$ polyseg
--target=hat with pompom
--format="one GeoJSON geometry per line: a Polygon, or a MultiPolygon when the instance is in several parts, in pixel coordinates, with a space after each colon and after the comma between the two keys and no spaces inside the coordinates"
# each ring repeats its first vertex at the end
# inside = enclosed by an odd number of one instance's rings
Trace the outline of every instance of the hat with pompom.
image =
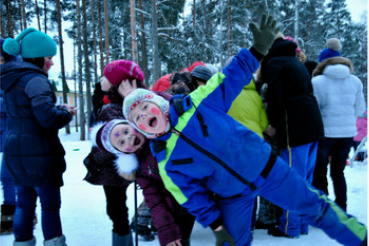
{"type": "Polygon", "coordinates": [[[116,155],[118,157],[115,161],[115,165],[119,173],[124,173],[129,174],[133,171],[138,168],[138,161],[137,156],[133,153],[125,153],[118,150],[111,144],[110,139],[110,134],[112,130],[116,125],[121,124],[128,124],[128,121],[121,119],[116,119],[106,122],[100,122],[93,126],[91,130],[90,134],[92,145],[97,147],[102,150],[116,155]]]}
{"type": "Polygon", "coordinates": [[[0,38],[0,51],[1,55],[5,61],[5,62],[16,61],[21,60],[18,57],[11,55],[7,53],[3,50],[3,45],[5,41],[5,39],[4,38],[0,38]]]}
{"type": "Polygon", "coordinates": [[[326,44],[327,48],[323,49],[319,55],[319,62],[321,62],[325,60],[326,59],[334,57],[340,57],[341,55],[339,51],[340,49],[341,51],[341,44],[338,38],[331,38],[329,39],[328,39],[326,44]]]}
{"type": "Polygon", "coordinates": [[[139,65],[132,61],[128,60],[117,60],[108,64],[105,68],[103,72],[104,75],[112,85],[116,86],[120,84],[124,79],[132,80],[136,79],[142,82],[144,79],[144,75],[139,66],[139,65]]]}
{"type": "Polygon", "coordinates": [[[34,28],[27,28],[18,35],[16,39],[8,38],[6,39],[3,46],[4,51],[7,53],[15,56],[20,55],[24,58],[52,57],[56,55],[57,51],[57,47],[55,41],[51,37],[44,33],[39,31],[34,28]]]}

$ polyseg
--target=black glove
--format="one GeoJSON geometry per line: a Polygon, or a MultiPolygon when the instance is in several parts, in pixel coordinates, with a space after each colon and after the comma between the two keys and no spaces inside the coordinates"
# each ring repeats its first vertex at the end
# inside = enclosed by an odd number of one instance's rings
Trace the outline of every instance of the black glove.
{"type": "Polygon", "coordinates": [[[228,232],[224,226],[222,226],[222,229],[218,231],[213,231],[214,234],[216,238],[216,246],[222,246],[223,244],[223,242],[227,242],[229,245],[234,246],[235,246],[235,242],[234,240],[228,232]]]}
{"type": "Polygon", "coordinates": [[[279,31],[280,28],[276,26],[278,24],[277,23],[273,16],[269,16],[268,19],[265,14],[263,14],[261,20],[260,29],[257,27],[255,23],[250,23],[249,26],[253,34],[254,40],[253,46],[252,46],[256,51],[265,56],[268,52],[268,51],[274,40],[276,35],[279,31]]]}

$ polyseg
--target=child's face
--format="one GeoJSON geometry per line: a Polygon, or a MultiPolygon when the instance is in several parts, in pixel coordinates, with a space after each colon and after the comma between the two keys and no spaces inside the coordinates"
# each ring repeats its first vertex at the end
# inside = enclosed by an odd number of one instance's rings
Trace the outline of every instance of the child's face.
{"type": "Polygon", "coordinates": [[[133,123],[140,129],[145,132],[153,134],[161,133],[165,131],[167,124],[167,122],[163,114],[160,109],[155,103],[149,102],[142,102],[136,107],[132,110],[131,115],[133,123]]]}
{"type": "Polygon", "coordinates": [[[54,64],[52,58],[54,57],[44,57],[44,64],[43,68],[42,68],[45,73],[49,73],[48,72],[54,64]]]}
{"type": "Polygon", "coordinates": [[[115,126],[114,126],[110,134],[110,141],[115,148],[120,151],[126,153],[131,153],[135,152],[142,146],[145,141],[145,137],[139,132],[129,125],[125,124],[119,124],[115,126]]]}
{"type": "Polygon", "coordinates": [[[104,76],[100,78],[101,88],[101,90],[106,92],[107,91],[112,87],[111,83],[109,82],[105,76],[104,76]]]}

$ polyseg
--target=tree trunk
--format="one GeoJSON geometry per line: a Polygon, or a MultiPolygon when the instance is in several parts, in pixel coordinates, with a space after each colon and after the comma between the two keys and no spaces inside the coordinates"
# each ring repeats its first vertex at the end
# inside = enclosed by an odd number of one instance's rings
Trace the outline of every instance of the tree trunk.
{"type": "Polygon", "coordinates": [[[95,18],[94,1],[95,0],[91,0],[91,4],[92,20],[92,25],[93,41],[94,59],[94,72],[95,76],[94,83],[95,85],[98,81],[97,66],[97,46],[96,33],[95,18]]]}
{"type": "Polygon", "coordinates": [[[91,100],[91,85],[90,66],[88,50],[88,40],[87,19],[87,2],[86,0],[82,0],[83,12],[83,47],[84,53],[85,73],[86,90],[87,104],[87,116],[88,126],[90,126],[90,119],[92,103],[91,100]]]}
{"type": "Polygon", "coordinates": [[[193,0],[193,27],[195,30],[196,22],[196,0],[193,0]]]}
{"type": "Polygon", "coordinates": [[[138,64],[138,55],[137,40],[136,27],[135,8],[135,0],[130,0],[130,13],[131,31],[131,36],[132,54],[132,61],[133,61],[138,64]]]}
{"type": "Polygon", "coordinates": [[[11,14],[12,7],[10,1],[11,0],[6,0],[5,2],[7,21],[8,37],[14,38],[13,27],[13,25],[11,16],[10,12],[11,14]]]}
{"type": "Polygon", "coordinates": [[[35,0],[36,14],[38,26],[38,30],[41,31],[41,27],[40,20],[39,11],[38,2],[39,1],[35,0]]]}
{"type": "MultiPolygon", "coordinates": [[[[61,73],[63,89],[63,103],[68,104],[67,95],[67,87],[65,75],[64,58],[63,45],[62,30],[61,11],[60,4],[60,0],[58,0],[56,1],[57,7],[58,18],[58,22],[59,42],[60,57],[61,65],[61,73]]],[[[66,133],[69,134],[70,134],[70,127],[68,123],[66,126],[66,133]]]]}
{"type": "Polygon", "coordinates": [[[47,35],[47,5],[46,0],[44,0],[44,31],[47,35]]]}
{"type": "Polygon", "coordinates": [[[230,57],[231,55],[231,5],[230,0],[227,0],[227,57],[230,57]]]}
{"type": "Polygon", "coordinates": [[[82,25],[81,21],[81,17],[80,0],[76,0],[77,9],[77,13],[78,25],[77,24],[78,32],[78,53],[77,55],[79,59],[78,60],[78,64],[79,72],[78,70],[79,78],[79,98],[80,106],[79,104],[80,110],[80,127],[81,131],[80,140],[84,141],[85,139],[86,141],[85,132],[85,122],[84,101],[83,83],[82,78],[83,69],[82,64],[82,47],[81,41],[82,43],[81,36],[81,25],[82,25]]]}
{"type": "Polygon", "coordinates": [[[157,20],[157,4],[156,0],[151,0],[152,6],[152,31],[153,59],[152,63],[153,65],[153,82],[155,82],[159,79],[160,75],[160,67],[159,54],[158,39],[157,20]]]}
{"type": "Polygon", "coordinates": [[[21,0],[18,0],[19,11],[20,21],[20,28],[22,32],[24,30],[23,25],[23,16],[22,5],[21,0]]]}
{"type": "MultiPolygon", "coordinates": [[[[142,65],[140,66],[145,76],[146,80],[150,79],[149,78],[149,74],[148,63],[147,54],[146,39],[146,35],[144,31],[145,29],[143,13],[141,11],[140,14],[140,23],[142,31],[142,53],[141,58],[142,56],[142,65]]],[[[142,0],[139,0],[139,6],[140,10],[143,10],[142,5],[142,0]]],[[[148,86],[148,83],[147,84],[148,86]]]]}
{"type": "Polygon", "coordinates": [[[98,0],[98,18],[99,22],[98,23],[99,33],[100,39],[99,39],[100,57],[100,70],[101,75],[103,75],[103,71],[105,66],[104,63],[104,58],[103,43],[102,28],[102,24],[101,7],[101,2],[102,1],[98,0]]]}
{"type": "Polygon", "coordinates": [[[24,29],[28,28],[27,27],[26,13],[25,10],[25,4],[24,0],[21,0],[21,8],[22,16],[21,14],[22,18],[23,24],[24,29]]]}
{"type": "MultiPolygon", "coordinates": [[[[77,92],[77,80],[76,63],[76,54],[75,49],[77,45],[76,42],[76,40],[74,40],[73,43],[73,70],[74,88],[74,98],[75,106],[78,107],[77,92]]],[[[76,132],[78,132],[78,112],[75,116],[75,122],[76,132]]],[[[79,112],[82,112],[80,109],[79,112]]]]}
{"type": "Polygon", "coordinates": [[[4,21],[2,17],[3,16],[2,13],[2,8],[0,8],[0,19],[1,17],[0,22],[0,29],[1,37],[5,37],[4,33],[5,35],[5,31],[4,24],[3,26],[4,21]]]}
{"type": "Polygon", "coordinates": [[[298,14],[299,6],[299,0],[295,0],[295,15],[294,32],[294,38],[298,43],[299,32],[299,28],[298,24],[299,20],[299,12],[298,14]]]}
{"type": "Polygon", "coordinates": [[[109,48],[109,29],[108,22],[109,24],[108,5],[108,0],[104,0],[104,8],[105,26],[105,44],[106,60],[106,64],[110,63],[109,62],[109,55],[110,57],[109,48]]]}

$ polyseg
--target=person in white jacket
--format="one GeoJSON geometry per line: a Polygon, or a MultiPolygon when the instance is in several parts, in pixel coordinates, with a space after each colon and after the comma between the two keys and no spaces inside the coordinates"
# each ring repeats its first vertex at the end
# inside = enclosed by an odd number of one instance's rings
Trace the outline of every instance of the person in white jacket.
{"type": "Polygon", "coordinates": [[[353,137],[357,134],[356,123],[357,116],[361,114],[365,109],[365,103],[363,91],[363,84],[360,79],[353,74],[353,67],[350,60],[342,57],[339,52],[341,45],[338,39],[332,38],[327,41],[327,48],[322,51],[319,56],[319,64],[313,73],[312,81],[314,94],[318,102],[324,125],[325,139],[319,142],[318,152],[316,165],[314,173],[313,186],[328,194],[327,171],[328,158],[331,156],[330,167],[330,174],[333,181],[333,185],[335,194],[335,201],[345,212],[347,208],[347,199],[346,192],[347,188],[344,175],[344,171],[346,164],[346,160],[353,142],[353,137]]]}

